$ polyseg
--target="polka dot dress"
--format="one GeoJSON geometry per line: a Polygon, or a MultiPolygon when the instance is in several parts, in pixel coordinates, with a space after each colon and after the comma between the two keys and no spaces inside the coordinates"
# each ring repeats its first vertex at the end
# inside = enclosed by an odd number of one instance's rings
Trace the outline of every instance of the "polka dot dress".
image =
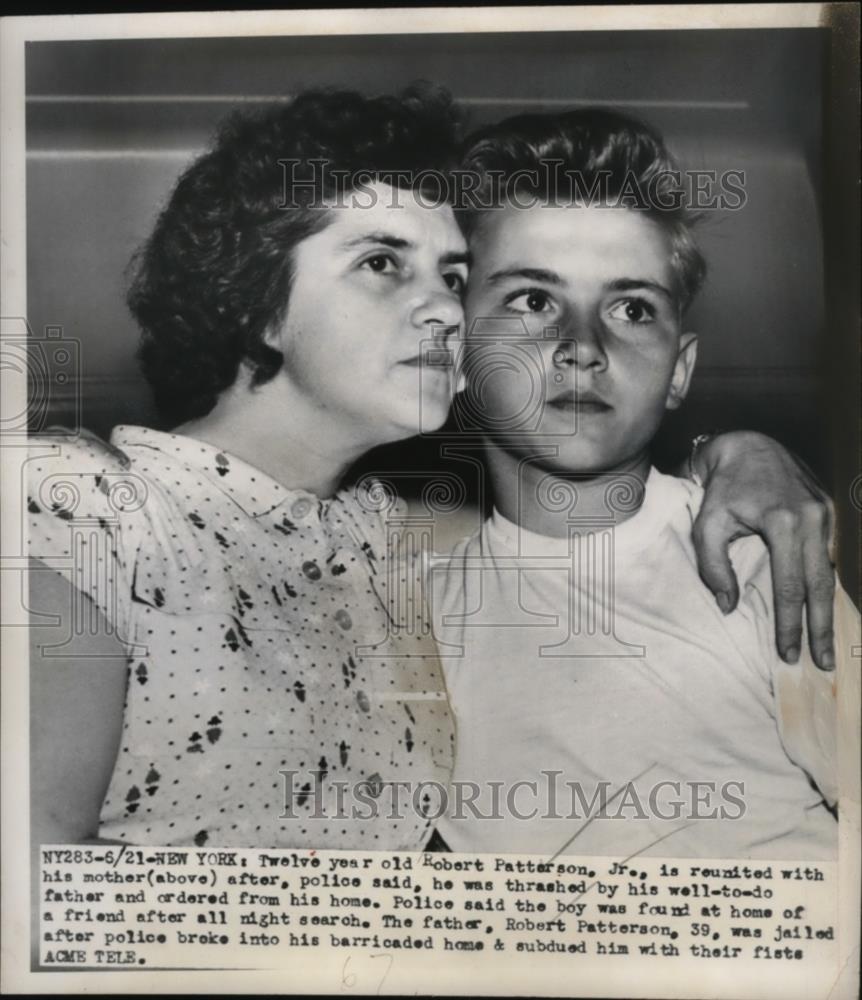
{"type": "Polygon", "coordinates": [[[194,439],[136,427],[116,427],[109,445],[93,437],[37,439],[29,460],[30,554],[57,569],[100,609],[128,652],[127,692],[120,749],[101,814],[100,836],[142,844],[409,850],[422,848],[431,833],[434,811],[452,770],[454,734],[440,666],[424,619],[416,554],[369,499],[348,489],[325,501],[303,491],[287,489],[244,462],[194,439]]]}

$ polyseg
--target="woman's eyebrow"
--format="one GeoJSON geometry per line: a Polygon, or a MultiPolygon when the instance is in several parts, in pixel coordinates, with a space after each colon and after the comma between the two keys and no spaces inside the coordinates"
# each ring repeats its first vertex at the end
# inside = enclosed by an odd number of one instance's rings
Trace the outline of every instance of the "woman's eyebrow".
{"type": "Polygon", "coordinates": [[[367,245],[383,245],[395,249],[415,248],[415,243],[406,239],[381,231],[375,231],[350,238],[341,244],[342,249],[350,249],[367,245]]]}
{"type": "MultiPolygon", "coordinates": [[[[417,244],[413,241],[381,231],[376,231],[355,236],[341,243],[341,249],[350,250],[366,246],[384,246],[394,249],[405,249],[412,250],[417,248],[417,244]]],[[[441,255],[440,263],[445,265],[456,264],[463,264],[469,267],[472,261],[472,255],[467,251],[449,251],[441,255]]]]}
{"type": "Polygon", "coordinates": [[[465,252],[461,251],[454,251],[443,254],[440,260],[441,264],[466,264],[469,268],[472,264],[472,255],[469,251],[465,252]]]}
{"type": "Polygon", "coordinates": [[[566,283],[564,279],[555,272],[544,269],[525,267],[517,267],[495,271],[484,280],[489,283],[494,284],[513,279],[525,279],[551,285],[560,286],[566,283]]]}

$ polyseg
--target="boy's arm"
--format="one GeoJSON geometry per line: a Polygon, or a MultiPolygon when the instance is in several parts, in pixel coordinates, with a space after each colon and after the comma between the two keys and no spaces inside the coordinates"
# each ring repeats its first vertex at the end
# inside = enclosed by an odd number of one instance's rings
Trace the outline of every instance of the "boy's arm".
{"type": "Polygon", "coordinates": [[[693,528],[693,538],[701,576],[726,614],[735,608],[739,598],[738,583],[727,552],[731,541],[749,534],[759,534],[769,547],[775,607],[777,649],[787,663],[798,662],[802,640],[802,609],[805,604],[809,645],[816,665],[825,671],[834,669],[833,622],[834,571],[829,551],[834,527],[833,503],[802,463],[776,441],[758,432],[738,431],[715,436],[696,449],[688,472],[701,481],[706,491],[701,509],[693,528]]]}

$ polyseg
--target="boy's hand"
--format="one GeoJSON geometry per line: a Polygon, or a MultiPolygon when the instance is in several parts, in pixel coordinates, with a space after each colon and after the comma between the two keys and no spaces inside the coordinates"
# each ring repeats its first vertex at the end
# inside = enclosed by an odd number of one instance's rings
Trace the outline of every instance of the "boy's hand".
{"type": "Polygon", "coordinates": [[[735,432],[719,435],[702,445],[694,459],[694,470],[704,483],[706,497],[692,531],[701,576],[725,614],[735,608],[739,596],[737,580],[727,553],[732,540],[750,534],[761,534],[770,550],[775,606],[778,654],[786,661],[794,664],[799,658],[802,633],[802,605],[806,605],[808,633],[813,659],[822,670],[834,669],[833,624],[834,569],[830,555],[834,528],[834,505],[805,467],[775,440],[755,432],[735,432]]]}

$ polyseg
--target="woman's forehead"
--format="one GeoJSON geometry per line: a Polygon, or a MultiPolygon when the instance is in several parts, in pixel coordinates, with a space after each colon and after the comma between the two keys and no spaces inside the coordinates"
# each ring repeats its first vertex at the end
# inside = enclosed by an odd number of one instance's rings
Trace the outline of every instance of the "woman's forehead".
{"type": "Polygon", "coordinates": [[[444,253],[466,251],[466,243],[456,222],[451,206],[447,203],[438,203],[432,198],[408,188],[398,188],[380,181],[359,186],[332,199],[327,200],[326,209],[329,213],[329,239],[336,242],[351,242],[369,234],[385,234],[395,241],[403,241],[413,248],[421,249],[427,244],[444,253]]]}

